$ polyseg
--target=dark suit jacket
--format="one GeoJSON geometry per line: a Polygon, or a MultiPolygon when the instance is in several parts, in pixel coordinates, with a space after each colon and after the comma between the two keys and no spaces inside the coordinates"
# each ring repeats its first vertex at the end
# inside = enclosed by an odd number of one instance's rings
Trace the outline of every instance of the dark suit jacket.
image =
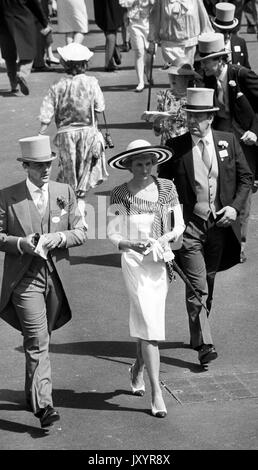
{"type": "MultiPolygon", "coordinates": [[[[18,237],[24,237],[34,232],[33,229],[33,222],[31,219],[30,204],[32,200],[28,200],[26,183],[23,181],[10,187],[0,190],[0,251],[5,252],[4,266],[0,302],[0,316],[15,328],[20,330],[20,324],[18,320],[13,306],[11,302],[11,296],[14,289],[19,282],[24,276],[29,267],[34,256],[27,253],[21,255],[17,247],[17,243],[18,237]]],[[[81,215],[77,207],[75,195],[71,187],[65,184],[49,181],[49,232],[63,232],[66,236],[66,241],[65,246],[52,250],[51,255],[56,271],[64,291],[66,301],[61,313],[61,317],[57,319],[58,323],[54,324],[54,329],[58,328],[68,321],[71,317],[71,313],[68,301],[69,295],[71,291],[71,283],[69,253],[68,248],[81,245],[86,239],[86,233],[83,224],[81,215]],[[56,199],[61,198],[65,201],[65,207],[63,211],[59,206],[56,199]]]]}
{"type": "MultiPolygon", "coordinates": [[[[229,205],[235,208],[238,213],[239,213],[244,204],[251,186],[252,176],[242,151],[236,139],[232,133],[213,131],[213,136],[218,163],[219,173],[219,197],[222,207],[229,205]],[[219,144],[222,140],[228,142],[228,157],[221,159],[220,154],[222,148],[219,144]]],[[[183,214],[186,225],[193,214],[194,205],[197,201],[196,196],[191,136],[189,132],[185,134],[167,141],[166,145],[173,149],[175,155],[166,163],[160,165],[158,173],[161,178],[173,179],[176,186],[180,202],[183,208],[183,214]]],[[[231,227],[225,229],[227,232],[227,238],[219,270],[227,269],[239,262],[240,246],[240,226],[238,218],[231,227]]]]}
{"type": "MultiPolygon", "coordinates": [[[[252,130],[258,137],[258,120],[256,114],[258,111],[258,75],[254,72],[246,67],[230,64],[228,64],[228,71],[227,76],[229,99],[229,105],[230,113],[244,130],[252,130]],[[240,90],[244,96],[237,98],[237,94],[240,90]],[[235,86],[229,85],[230,82],[235,83],[235,86]]],[[[208,77],[204,75],[204,86],[208,88],[213,88],[217,92],[217,79],[213,76],[208,77]]],[[[214,128],[217,128],[217,118],[215,117],[214,123],[214,128]]]]}
{"type": "Polygon", "coordinates": [[[32,61],[36,54],[36,42],[35,17],[44,28],[48,25],[48,20],[44,13],[38,0],[0,0],[0,41],[3,59],[13,57],[16,51],[20,60],[27,60],[32,61]]]}
{"type": "Polygon", "coordinates": [[[245,39],[240,37],[236,34],[232,34],[230,40],[231,44],[232,56],[232,63],[234,64],[241,65],[247,68],[251,69],[249,62],[248,52],[246,43],[245,39]]]}

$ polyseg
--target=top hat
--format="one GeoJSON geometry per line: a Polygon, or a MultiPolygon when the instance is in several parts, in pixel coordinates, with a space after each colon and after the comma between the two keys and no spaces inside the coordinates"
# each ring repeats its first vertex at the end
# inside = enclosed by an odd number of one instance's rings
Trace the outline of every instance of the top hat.
{"type": "Polygon", "coordinates": [[[217,28],[223,30],[230,30],[235,28],[238,24],[238,19],[234,17],[236,8],[234,4],[226,2],[220,2],[215,5],[216,13],[216,14],[215,18],[211,20],[214,25],[217,28]]]}
{"type": "Polygon", "coordinates": [[[89,61],[89,60],[94,54],[93,52],[88,49],[89,48],[78,43],[73,42],[63,47],[57,47],[57,51],[61,57],[65,62],[70,61],[89,61]]]}
{"type": "Polygon", "coordinates": [[[147,141],[142,139],[138,139],[129,143],[125,151],[119,154],[114,156],[109,159],[108,163],[112,168],[121,169],[128,169],[128,164],[134,157],[145,156],[148,154],[150,154],[156,158],[155,164],[160,164],[165,162],[171,158],[173,154],[172,150],[167,147],[163,146],[153,146],[147,141]]]}
{"type": "Polygon", "coordinates": [[[214,107],[213,103],[214,93],[214,89],[206,88],[197,87],[193,88],[187,88],[187,100],[186,104],[181,107],[186,111],[193,112],[212,112],[220,110],[218,107],[214,107]]]}
{"type": "Polygon", "coordinates": [[[225,49],[224,36],[222,33],[210,32],[212,33],[204,33],[199,36],[198,41],[198,52],[195,58],[196,61],[202,61],[209,58],[214,58],[229,54],[231,51],[225,49]]]}
{"type": "Polygon", "coordinates": [[[35,162],[40,163],[49,162],[55,159],[56,155],[51,151],[50,140],[49,136],[38,135],[36,136],[19,139],[21,150],[22,156],[17,158],[18,161],[27,162],[35,162]]]}

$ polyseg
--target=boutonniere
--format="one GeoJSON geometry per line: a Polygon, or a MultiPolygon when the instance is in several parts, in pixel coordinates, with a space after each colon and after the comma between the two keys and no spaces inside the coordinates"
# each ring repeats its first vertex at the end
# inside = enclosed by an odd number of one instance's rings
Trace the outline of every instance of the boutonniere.
{"type": "Polygon", "coordinates": [[[230,80],[229,82],[229,86],[234,87],[236,87],[236,82],[234,80],[230,80]]]}
{"type": "Polygon", "coordinates": [[[228,145],[229,145],[227,141],[222,140],[218,142],[218,146],[223,148],[223,149],[228,147],[228,145]]]}
{"type": "Polygon", "coordinates": [[[58,206],[61,210],[64,209],[65,209],[65,208],[68,204],[67,200],[62,196],[59,197],[58,196],[56,201],[58,206]]]}
{"type": "Polygon", "coordinates": [[[67,212],[67,210],[64,210],[69,207],[69,204],[67,200],[62,196],[59,197],[58,196],[56,201],[58,206],[61,210],[61,216],[65,215],[67,212]]]}

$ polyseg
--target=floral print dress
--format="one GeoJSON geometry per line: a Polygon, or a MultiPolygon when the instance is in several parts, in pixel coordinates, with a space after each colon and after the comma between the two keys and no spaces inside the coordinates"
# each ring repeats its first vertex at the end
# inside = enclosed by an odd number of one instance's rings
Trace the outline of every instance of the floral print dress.
{"type": "Polygon", "coordinates": [[[186,95],[179,98],[175,95],[171,89],[161,90],[157,95],[157,111],[162,111],[171,113],[171,116],[167,117],[159,117],[154,118],[153,127],[156,135],[161,135],[161,145],[165,145],[166,141],[171,138],[184,134],[188,131],[186,119],[186,113],[181,107],[186,104],[186,95]]]}
{"type": "Polygon", "coordinates": [[[83,197],[88,190],[107,179],[108,175],[106,168],[105,157],[105,146],[104,139],[94,123],[95,119],[95,112],[102,112],[105,108],[104,97],[100,87],[96,78],[83,73],[73,76],[64,76],[56,83],[51,86],[41,105],[39,119],[41,123],[49,125],[53,117],[57,128],[57,133],[55,137],[54,142],[57,148],[59,161],[59,172],[57,180],[71,185],[79,197],[83,197]]]}

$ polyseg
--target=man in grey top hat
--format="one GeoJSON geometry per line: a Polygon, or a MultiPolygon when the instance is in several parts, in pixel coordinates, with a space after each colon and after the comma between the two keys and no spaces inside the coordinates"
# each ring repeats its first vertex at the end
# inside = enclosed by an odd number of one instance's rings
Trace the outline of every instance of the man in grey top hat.
{"type": "MultiPolygon", "coordinates": [[[[205,35],[200,36],[198,40],[198,53],[196,61],[201,63],[204,74],[203,78],[204,84],[207,88],[213,88],[215,91],[215,104],[219,107],[219,111],[216,113],[213,124],[214,129],[233,132],[241,146],[249,166],[253,174],[253,181],[254,181],[257,168],[258,119],[257,117],[258,109],[258,75],[253,71],[240,65],[226,63],[228,52],[225,48],[224,37],[221,33],[210,33],[205,35]]],[[[250,213],[252,189],[251,188],[249,194],[241,214],[241,229],[242,247],[241,251],[240,262],[246,261],[246,254],[245,250],[246,246],[248,222],[250,213]]]]}
{"type": "Polygon", "coordinates": [[[59,419],[59,413],[53,408],[51,371],[49,355],[49,341],[51,332],[67,323],[71,318],[71,311],[68,300],[71,287],[71,279],[69,271],[69,248],[83,244],[86,239],[86,229],[76,202],[76,197],[71,187],[66,184],[50,181],[51,168],[54,157],[51,153],[49,136],[36,136],[19,140],[22,156],[18,158],[27,174],[27,178],[19,183],[0,190],[0,249],[5,255],[0,302],[0,317],[16,329],[22,332],[26,364],[25,393],[27,406],[40,420],[41,428],[47,428],[59,419]]]}
{"type": "Polygon", "coordinates": [[[217,352],[214,346],[208,319],[208,315],[211,309],[216,272],[227,269],[239,262],[240,246],[240,229],[238,215],[246,199],[251,183],[251,174],[242,151],[233,134],[220,131],[213,131],[211,127],[215,112],[219,109],[213,105],[214,90],[206,88],[187,88],[187,102],[184,108],[187,113],[187,121],[189,132],[169,140],[165,144],[174,150],[174,158],[162,165],[158,176],[174,180],[183,209],[183,215],[186,227],[183,237],[183,244],[177,255],[177,262],[199,296],[194,293],[190,286],[186,282],[186,305],[189,319],[190,341],[192,348],[198,351],[199,362],[203,365],[217,358],[217,352]],[[199,299],[207,293],[206,311],[199,299]]]}
{"type": "Polygon", "coordinates": [[[215,17],[210,19],[216,32],[222,33],[224,36],[225,50],[228,51],[227,59],[228,63],[234,63],[232,64],[242,65],[250,69],[251,67],[249,63],[248,51],[245,39],[237,35],[236,30],[239,20],[235,16],[235,12],[236,8],[234,4],[227,2],[220,2],[215,5],[215,17]]]}

